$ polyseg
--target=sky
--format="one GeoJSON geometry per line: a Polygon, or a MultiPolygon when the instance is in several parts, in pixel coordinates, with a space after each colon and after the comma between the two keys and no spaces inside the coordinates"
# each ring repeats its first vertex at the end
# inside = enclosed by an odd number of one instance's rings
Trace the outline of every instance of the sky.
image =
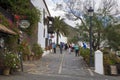
{"type": "Polygon", "coordinates": [[[62,0],[46,0],[47,5],[51,15],[51,16],[55,17],[53,16],[61,16],[61,18],[65,18],[65,22],[73,27],[77,26],[75,25],[80,21],[75,21],[69,20],[66,18],[65,17],[65,12],[61,10],[58,10],[54,11],[56,7],[56,4],[54,4],[58,2],[62,3],[62,0]]]}
{"type": "MultiPolygon", "coordinates": [[[[79,19],[78,21],[73,21],[69,20],[66,18],[65,17],[65,12],[61,10],[56,10],[55,12],[56,4],[57,3],[62,3],[63,4],[63,2],[62,2],[63,0],[45,0],[46,2],[51,15],[51,16],[55,17],[53,16],[61,16],[61,18],[65,18],[65,22],[74,27],[75,27],[77,23],[80,23],[79,19]]],[[[102,0],[94,0],[96,5],[94,6],[95,8],[99,7],[100,1],[102,0]]],[[[116,0],[119,2],[120,4],[120,0],[116,0]]],[[[91,0],[91,1],[92,1],[93,0],[91,0]]],[[[119,6],[120,6],[120,5],[119,4],[119,6]]]]}
{"type": "MultiPolygon", "coordinates": [[[[55,17],[54,16],[61,16],[62,18],[65,18],[65,20],[67,24],[71,25],[72,27],[75,27],[77,23],[80,23],[80,21],[72,21],[67,19],[67,18],[66,19],[64,14],[66,13],[63,11],[62,10],[57,10],[57,11],[55,11],[56,5],[55,3],[59,2],[59,3],[62,3],[62,0],[45,0],[47,4],[48,8],[49,9],[51,16],[55,17]]],[[[62,42],[65,41],[66,44],[67,39],[66,37],[62,37],[59,39],[59,42],[62,42]]],[[[100,0],[93,0],[96,1],[95,3],[96,3],[96,6],[93,7],[97,8],[100,3],[100,0]]],[[[56,42],[56,38],[53,38],[53,40],[51,41],[56,42]]],[[[119,4],[120,4],[120,0],[116,0],[119,1],[119,4]]],[[[120,6],[120,5],[119,5],[120,6]]]]}

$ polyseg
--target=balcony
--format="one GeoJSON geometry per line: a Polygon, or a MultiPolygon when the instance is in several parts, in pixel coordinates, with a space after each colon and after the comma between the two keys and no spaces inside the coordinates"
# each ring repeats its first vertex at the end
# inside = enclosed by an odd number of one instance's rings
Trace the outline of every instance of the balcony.
{"type": "Polygon", "coordinates": [[[54,18],[49,16],[47,16],[48,22],[48,33],[53,34],[54,33],[54,29],[53,24],[54,18]]]}
{"type": "Polygon", "coordinates": [[[49,23],[48,32],[48,33],[53,34],[54,32],[54,28],[51,23],[50,25],[49,23]]]}

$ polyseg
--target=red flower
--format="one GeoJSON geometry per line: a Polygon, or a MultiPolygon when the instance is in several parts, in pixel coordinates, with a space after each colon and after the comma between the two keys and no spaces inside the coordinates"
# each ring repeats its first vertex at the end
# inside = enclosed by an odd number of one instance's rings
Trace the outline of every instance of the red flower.
{"type": "Polygon", "coordinates": [[[18,15],[14,15],[15,19],[18,20],[20,19],[20,16],[18,15]]]}

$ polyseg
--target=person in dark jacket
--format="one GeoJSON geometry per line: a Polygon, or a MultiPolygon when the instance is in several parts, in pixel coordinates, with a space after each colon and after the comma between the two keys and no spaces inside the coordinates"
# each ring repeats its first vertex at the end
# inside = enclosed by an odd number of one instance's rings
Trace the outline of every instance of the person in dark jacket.
{"type": "Polygon", "coordinates": [[[62,54],[63,44],[64,43],[60,42],[60,47],[59,45],[60,49],[60,53],[62,54]]]}
{"type": "Polygon", "coordinates": [[[56,53],[56,44],[54,43],[52,43],[53,52],[56,53]]]}

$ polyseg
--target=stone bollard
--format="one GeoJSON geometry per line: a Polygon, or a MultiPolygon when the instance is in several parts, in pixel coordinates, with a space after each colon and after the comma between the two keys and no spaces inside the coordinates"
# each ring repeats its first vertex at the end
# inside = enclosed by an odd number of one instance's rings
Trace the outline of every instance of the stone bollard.
{"type": "Polygon", "coordinates": [[[95,72],[100,74],[104,74],[103,61],[103,53],[99,50],[98,49],[95,53],[95,72]]]}

